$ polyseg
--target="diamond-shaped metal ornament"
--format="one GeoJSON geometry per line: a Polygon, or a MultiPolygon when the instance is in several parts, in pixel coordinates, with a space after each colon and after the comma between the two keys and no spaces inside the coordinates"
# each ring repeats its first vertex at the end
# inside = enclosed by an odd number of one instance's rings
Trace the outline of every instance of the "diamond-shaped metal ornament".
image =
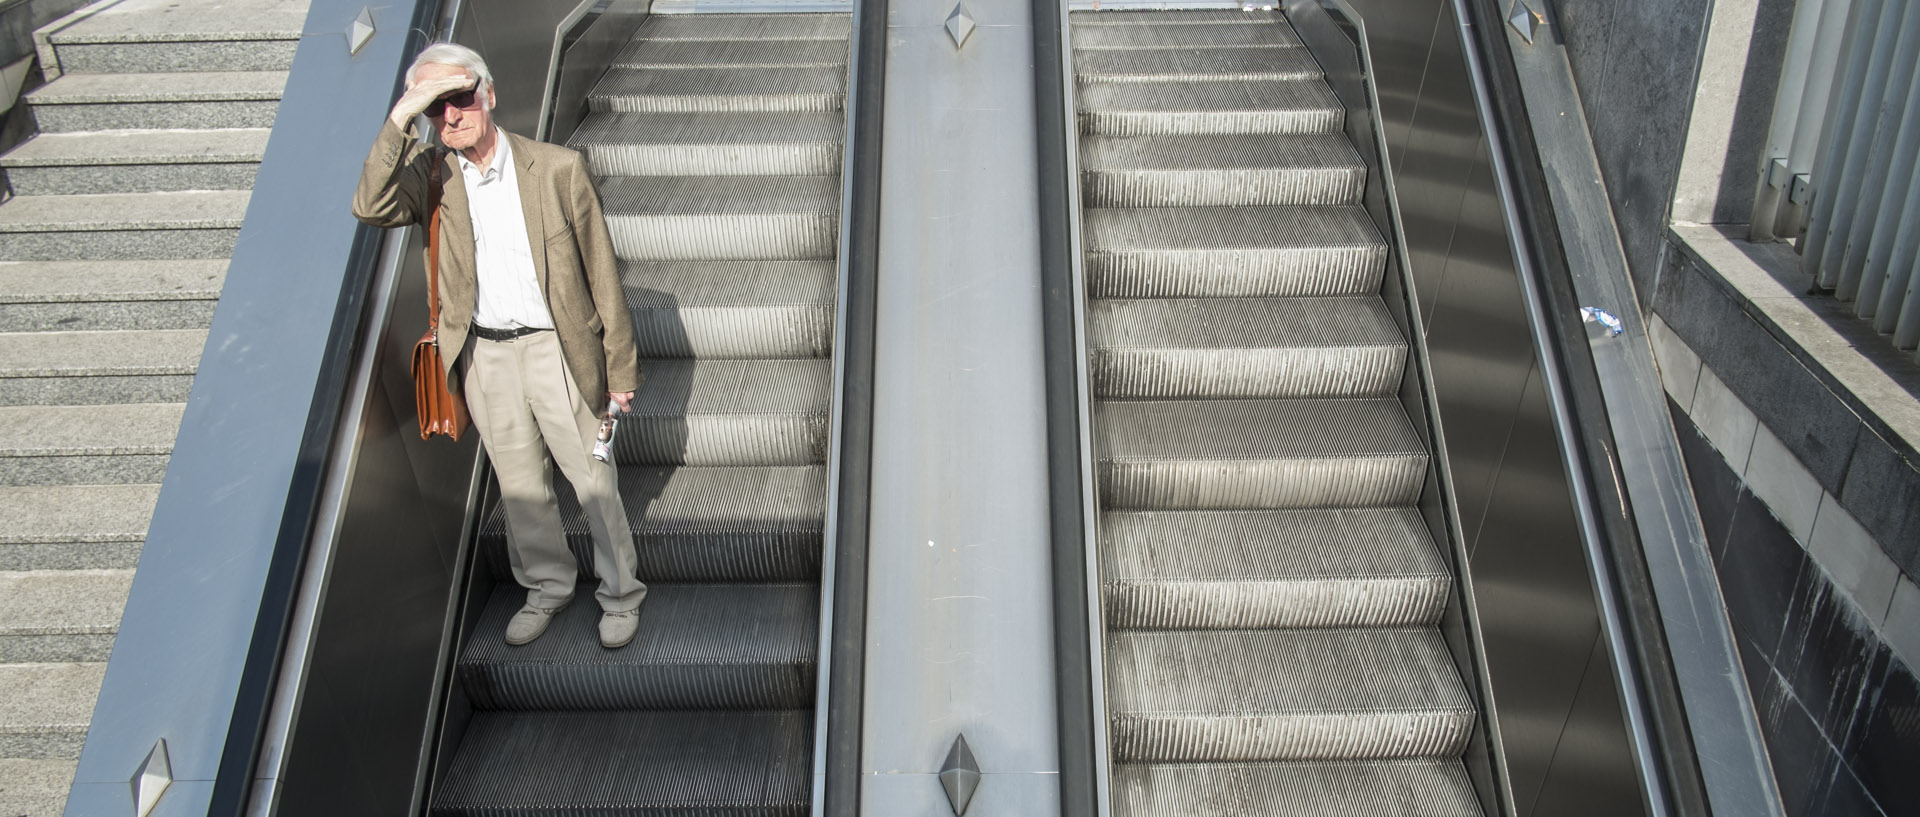
{"type": "Polygon", "coordinates": [[[1514,5],[1508,17],[1508,21],[1512,27],[1518,31],[1524,40],[1530,44],[1534,43],[1539,26],[1543,21],[1538,13],[1533,10],[1524,0],[1518,0],[1514,5]]]}
{"type": "Polygon", "coordinates": [[[956,817],[963,816],[981,781],[981,774],[978,764],[962,733],[957,736],[943,764],[938,776],[956,817]]]}
{"type": "Polygon", "coordinates": [[[962,2],[955,6],[945,22],[945,28],[954,42],[957,50],[963,48],[966,42],[976,27],[975,22],[962,2]]]}
{"type": "Polygon", "coordinates": [[[147,817],[153,810],[162,795],[172,781],[170,761],[164,737],[155,744],[130,781],[131,788],[136,809],[135,817],[147,817]]]}
{"type": "Polygon", "coordinates": [[[372,38],[376,32],[369,6],[364,8],[351,24],[347,33],[350,56],[356,56],[372,38]]]}

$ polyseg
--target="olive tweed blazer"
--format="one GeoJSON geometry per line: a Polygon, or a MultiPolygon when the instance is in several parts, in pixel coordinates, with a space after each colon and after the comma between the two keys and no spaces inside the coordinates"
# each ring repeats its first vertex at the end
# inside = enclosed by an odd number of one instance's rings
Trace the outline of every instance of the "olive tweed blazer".
{"type": "MultiPolygon", "coordinates": [[[[584,157],[578,152],[508,133],[535,271],[553,319],[566,363],[589,406],[599,412],[608,392],[634,391],[641,381],[631,317],[621,284],[611,238],[584,157]]],[[[440,310],[438,336],[451,385],[458,382],[456,359],[464,347],[475,310],[477,286],[473,228],[458,158],[450,151],[433,150],[419,143],[410,126],[405,132],[386,120],[366,159],[353,202],[353,214],[364,223],[387,228],[425,223],[431,161],[441,161],[440,310]]]]}

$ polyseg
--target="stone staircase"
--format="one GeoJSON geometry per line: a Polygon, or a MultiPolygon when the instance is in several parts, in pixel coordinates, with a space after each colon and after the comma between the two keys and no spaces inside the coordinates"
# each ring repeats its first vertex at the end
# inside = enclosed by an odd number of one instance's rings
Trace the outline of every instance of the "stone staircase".
{"type": "Polygon", "coordinates": [[[0,159],[10,195],[0,206],[0,691],[0,817],[60,815],[187,396],[306,13],[307,0],[110,0],[95,4],[36,32],[45,85],[24,97],[40,133],[0,159]]]}

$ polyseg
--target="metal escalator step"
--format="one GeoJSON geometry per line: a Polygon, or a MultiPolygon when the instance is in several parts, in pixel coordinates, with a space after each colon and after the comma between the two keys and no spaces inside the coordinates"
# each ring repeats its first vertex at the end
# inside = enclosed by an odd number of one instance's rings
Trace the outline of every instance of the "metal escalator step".
{"type": "Polygon", "coordinates": [[[584,151],[594,174],[602,176],[631,175],[838,175],[842,156],[843,116],[829,112],[750,112],[694,114],[590,114],[570,140],[571,147],[584,151]]]}
{"type": "Polygon", "coordinates": [[[1096,136],[1083,138],[1080,144],[1084,203],[1091,207],[1167,207],[1265,205],[1359,205],[1367,177],[1366,167],[1343,134],[1315,134],[1281,137],[1267,135],[1167,136],[1121,138],[1096,136]]]}
{"type": "Polygon", "coordinates": [[[507,622],[525,601],[526,591],[512,581],[497,584],[458,663],[461,685],[477,709],[563,709],[749,710],[811,707],[814,696],[818,651],[818,586],[811,584],[652,584],[641,608],[638,634],[628,646],[611,650],[601,647],[596,629],[601,611],[593,599],[594,584],[581,585],[572,604],[556,616],[546,633],[530,644],[514,648],[503,641],[507,622]]]}
{"type": "MultiPolygon", "coordinates": [[[[619,486],[637,548],[637,576],[648,582],[792,582],[818,580],[824,520],[826,471],[825,466],[697,467],[622,466],[619,486]]],[[[589,525],[565,479],[554,479],[568,543],[580,565],[583,579],[593,574],[589,525]]],[[[481,527],[482,547],[495,578],[507,578],[504,511],[497,504],[481,527]]]]}
{"type": "Polygon", "coordinates": [[[1121,631],[1108,633],[1107,646],[1110,724],[1115,760],[1192,762],[1457,756],[1465,747],[1476,713],[1438,631],[1432,628],[1352,629],[1121,631]]]}
{"type": "Polygon", "coordinates": [[[644,357],[753,358],[808,358],[829,356],[833,340],[835,307],[835,264],[831,261],[621,261],[621,275],[632,310],[640,353],[644,357]]]}
{"type": "Polygon", "coordinates": [[[1343,508],[1259,511],[1109,512],[1103,516],[1101,558],[1107,625],[1123,629],[1190,629],[1397,626],[1433,623],[1440,618],[1452,580],[1419,513],[1411,508],[1343,508]]]}
{"type": "Polygon", "coordinates": [[[795,70],[743,69],[726,68],[666,70],[611,68],[589,94],[589,109],[596,112],[658,113],[671,112],[812,111],[842,111],[846,81],[844,67],[795,70]]]}
{"type": "Polygon", "coordinates": [[[1203,299],[1108,299],[1091,301],[1088,310],[1089,363],[1094,393],[1101,398],[1359,397],[1388,396],[1399,386],[1407,345],[1377,295],[1327,298],[1203,299]]]}
{"type": "Polygon", "coordinates": [[[1070,23],[1073,27],[1140,25],[1155,26],[1240,24],[1283,21],[1285,17],[1276,10],[1210,10],[1138,11],[1132,10],[1076,11],[1070,12],[1070,23]]]}
{"type": "Polygon", "coordinates": [[[1482,817],[1482,812],[1463,765],[1455,760],[1395,759],[1389,760],[1182,764],[1115,764],[1112,774],[1115,817],[1145,817],[1149,815],[1246,815],[1250,817],[1350,817],[1354,815],[1393,815],[1397,817],[1482,817]]]}
{"type": "Polygon", "coordinates": [[[848,44],[845,39],[813,40],[752,40],[685,41],[637,39],[628,45],[610,64],[614,68],[676,69],[681,68],[795,68],[844,66],[848,61],[848,44]]]}
{"type": "Polygon", "coordinates": [[[1199,49],[1087,50],[1073,56],[1077,83],[1183,81],[1318,80],[1324,76],[1320,66],[1305,49],[1244,47],[1199,49]]]}
{"type": "Polygon", "coordinates": [[[1205,510],[1317,507],[1369,507],[1413,504],[1420,494],[1429,456],[1396,399],[1287,400],[1103,401],[1095,402],[1095,448],[1107,507],[1119,509],[1205,510]]]}
{"type": "Polygon", "coordinates": [[[1276,17],[1267,21],[1251,21],[1241,24],[1199,25],[1071,25],[1072,46],[1077,50],[1110,49],[1195,49],[1237,47],[1299,48],[1302,44],[1291,28],[1276,17]]]}
{"type": "Polygon", "coordinates": [[[1085,261],[1093,297],[1215,297],[1349,295],[1378,292],[1388,250],[1363,207],[1210,207],[1206,208],[1091,208],[1085,211],[1085,261]]]}
{"type": "Polygon", "coordinates": [[[617,255],[623,258],[668,260],[821,259],[835,255],[841,193],[837,178],[828,176],[620,176],[601,179],[598,186],[617,255]]]}
{"type": "Polygon", "coordinates": [[[1117,136],[1208,134],[1284,134],[1340,132],[1344,125],[1345,109],[1322,81],[1237,82],[1193,81],[1112,83],[1090,83],[1078,90],[1079,125],[1083,134],[1117,136]]]}
{"type": "Polygon", "coordinates": [[[829,40],[848,41],[851,35],[851,16],[847,14],[774,14],[653,15],[642,24],[634,39],[641,41],[796,40],[829,40]]]}
{"type": "Polygon", "coordinates": [[[803,709],[765,712],[483,712],[475,714],[437,792],[431,813],[437,817],[508,817],[515,814],[548,817],[610,817],[614,815],[799,816],[807,813],[811,787],[811,712],[803,709]]]}
{"type": "Polygon", "coordinates": [[[744,465],[805,465],[825,461],[832,362],[825,358],[790,360],[700,360],[680,359],[643,361],[644,381],[616,434],[616,462],[635,464],[744,465]]]}

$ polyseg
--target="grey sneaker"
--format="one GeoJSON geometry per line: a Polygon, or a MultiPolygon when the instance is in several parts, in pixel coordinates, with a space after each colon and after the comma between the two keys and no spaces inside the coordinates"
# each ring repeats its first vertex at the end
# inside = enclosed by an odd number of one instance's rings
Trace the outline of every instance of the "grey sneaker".
{"type": "Polygon", "coordinates": [[[637,607],[633,610],[620,612],[605,611],[602,616],[598,626],[599,637],[603,647],[611,649],[625,646],[632,641],[637,633],[639,611],[637,607]]]}
{"type": "Polygon", "coordinates": [[[564,603],[551,608],[543,608],[525,605],[511,617],[506,630],[505,640],[508,645],[519,646],[532,642],[545,632],[553,619],[569,603],[564,603]]]}

